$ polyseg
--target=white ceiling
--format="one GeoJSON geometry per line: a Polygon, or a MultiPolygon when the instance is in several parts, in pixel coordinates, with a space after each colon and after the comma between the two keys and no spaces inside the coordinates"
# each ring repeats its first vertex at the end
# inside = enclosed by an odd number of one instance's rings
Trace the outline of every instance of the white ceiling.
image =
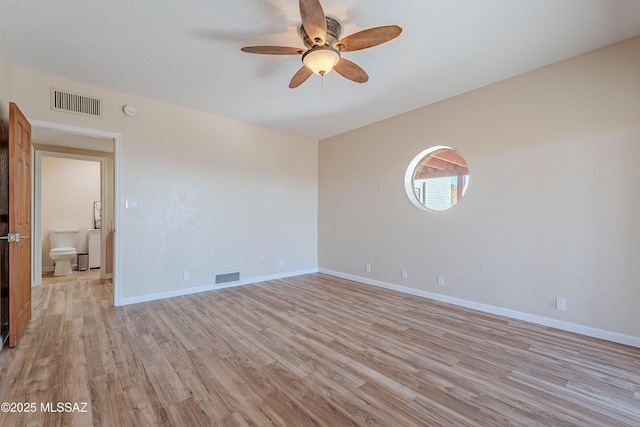
{"type": "Polygon", "coordinates": [[[370,80],[365,84],[352,83],[334,72],[323,78],[314,75],[298,89],[287,88],[292,75],[301,67],[301,57],[254,55],[239,51],[246,45],[275,45],[304,47],[296,31],[301,21],[296,0],[161,1],[153,0],[37,0],[0,0],[0,32],[15,66],[268,127],[316,139],[322,139],[588,51],[640,34],[640,0],[365,0],[321,0],[325,13],[337,17],[343,24],[343,37],[370,27],[397,24],[405,30],[399,37],[383,45],[343,55],[369,72],[370,80]]]}

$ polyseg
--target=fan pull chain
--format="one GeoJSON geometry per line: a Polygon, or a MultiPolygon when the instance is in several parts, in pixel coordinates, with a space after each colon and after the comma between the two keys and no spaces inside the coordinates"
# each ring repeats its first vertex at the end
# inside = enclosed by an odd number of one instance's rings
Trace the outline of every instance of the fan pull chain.
{"type": "Polygon", "coordinates": [[[324,74],[322,74],[321,77],[321,94],[320,92],[321,97],[321,101],[323,101],[323,95],[324,79],[324,74]]]}

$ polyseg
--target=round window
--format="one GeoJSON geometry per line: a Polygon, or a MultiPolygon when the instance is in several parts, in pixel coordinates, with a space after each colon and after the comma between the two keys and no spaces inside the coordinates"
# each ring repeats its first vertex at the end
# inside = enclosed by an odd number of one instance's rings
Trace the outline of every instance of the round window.
{"type": "Polygon", "coordinates": [[[425,150],[415,157],[408,167],[405,176],[405,189],[410,200],[418,208],[429,211],[444,211],[455,205],[464,195],[467,189],[469,181],[468,167],[464,158],[452,148],[443,146],[436,146],[425,150]]]}

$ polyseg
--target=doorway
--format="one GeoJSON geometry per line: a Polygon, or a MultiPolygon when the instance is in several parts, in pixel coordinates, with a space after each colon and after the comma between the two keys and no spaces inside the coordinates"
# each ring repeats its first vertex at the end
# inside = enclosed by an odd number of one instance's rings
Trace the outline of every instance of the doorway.
{"type": "MultiPolygon", "coordinates": [[[[101,225],[99,229],[100,239],[100,279],[113,279],[114,305],[119,305],[120,283],[118,271],[120,251],[116,231],[119,227],[119,203],[120,151],[121,135],[116,133],[32,120],[34,163],[35,168],[33,191],[33,235],[40,237],[32,240],[34,257],[33,261],[33,286],[41,286],[43,267],[42,259],[43,241],[42,212],[42,158],[53,157],[67,159],[86,160],[100,163],[100,196],[102,215],[101,225]]],[[[63,191],[73,191],[67,188],[63,191]]]]}
{"type": "MultiPolygon", "coordinates": [[[[109,169],[112,165],[112,153],[94,152],[91,156],[67,152],[78,150],[50,151],[54,146],[45,151],[40,144],[34,144],[35,154],[35,177],[36,187],[34,205],[36,211],[41,212],[39,224],[34,220],[34,229],[40,226],[42,247],[39,259],[42,273],[54,272],[54,264],[50,256],[50,233],[52,229],[69,228],[78,230],[76,247],[78,255],[72,260],[72,264],[78,261],[77,270],[97,267],[100,271],[100,279],[111,278],[113,261],[112,228],[111,224],[113,200],[109,197],[113,184],[109,177],[109,169]],[[106,242],[102,241],[101,205],[105,205],[106,209],[110,211],[105,221],[106,233],[106,242]],[[83,268],[79,263],[84,260],[83,268]],[[106,191],[102,184],[106,182],[106,191]]],[[[33,284],[38,286],[40,277],[34,277],[33,284]]],[[[34,252],[34,263],[39,255],[34,252]]]]}

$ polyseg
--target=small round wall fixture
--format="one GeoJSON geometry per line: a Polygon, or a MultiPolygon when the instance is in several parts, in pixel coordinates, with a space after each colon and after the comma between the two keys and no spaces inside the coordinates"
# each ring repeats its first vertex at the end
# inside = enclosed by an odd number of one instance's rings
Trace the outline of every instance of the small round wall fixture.
{"type": "Polygon", "coordinates": [[[446,146],[434,146],[423,151],[412,160],[407,169],[405,176],[405,190],[411,202],[421,210],[430,211],[441,211],[448,210],[462,199],[468,187],[469,179],[469,171],[465,159],[455,150],[446,146]]]}
{"type": "Polygon", "coordinates": [[[134,106],[130,105],[124,105],[122,109],[125,114],[129,116],[134,116],[136,113],[136,109],[134,106]]]}

